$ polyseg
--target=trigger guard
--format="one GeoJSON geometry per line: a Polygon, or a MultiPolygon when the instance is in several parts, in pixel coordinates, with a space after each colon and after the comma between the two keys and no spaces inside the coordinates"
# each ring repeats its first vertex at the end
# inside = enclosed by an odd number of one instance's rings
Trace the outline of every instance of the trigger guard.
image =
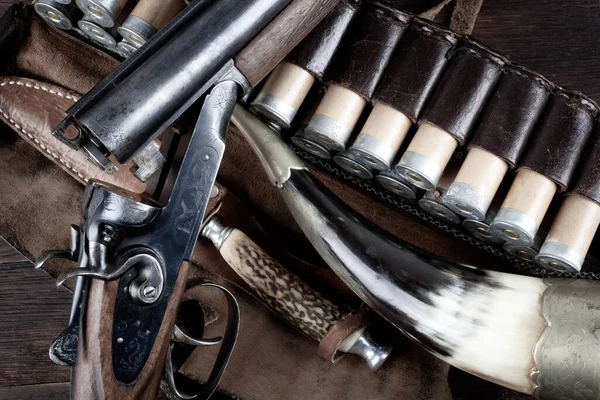
{"type": "MultiPolygon", "coordinates": [[[[210,345],[221,343],[217,358],[210,375],[205,384],[197,384],[200,388],[198,392],[192,395],[183,393],[176,387],[171,356],[171,343],[168,350],[165,371],[165,379],[173,392],[181,399],[187,400],[192,399],[208,399],[215,391],[222,377],[227,366],[236,343],[239,330],[240,320],[240,314],[239,305],[233,294],[225,287],[213,282],[206,281],[202,281],[191,285],[187,288],[186,292],[197,287],[213,287],[218,289],[226,295],[228,306],[227,323],[225,333],[222,338],[203,339],[200,341],[214,341],[219,340],[218,342],[209,344],[210,345]]],[[[176,325],[174,332],[179,329],[176,325]]]]}
{"type": "Polygon", "coordinates": [[[202,338],[198,339],[191,336],[187,334],[176,325],[175,325],[172,337],[172,340],[184,344],[186,344],[198,347],[211,346],[221,343],[223,339],[221,336],[213,338],[202,338]]]}
{"type": "Polygon", "coordinates": [[[34,266],[35,269],[41,269],[45,264],[47,262],[54,259],[64,259],[70,261],[77,261],[76,257],[71,250],[50,250],[42,253],[35,263],[34,266]]]}

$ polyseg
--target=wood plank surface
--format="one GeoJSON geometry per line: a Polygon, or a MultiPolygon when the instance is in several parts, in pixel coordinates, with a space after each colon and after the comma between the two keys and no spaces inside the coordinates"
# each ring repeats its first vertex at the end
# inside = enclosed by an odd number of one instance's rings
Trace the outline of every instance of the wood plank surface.
{"type": "Polygon", "coordinates": [[[0,388],[0,399],[23,400],[65,400],[69,398],[70,390],[70,382],[63,382],[61,383],[57,383],[34,385],[16,386],[4,388],[0,388]]]}
{"type": "Polygon", "coordinates": [[[26,263],[30,261],[4,239],[5,238],[0,237],[0,264],[19,263],[26,263]]]}
{"type": "MultiPolygon", "coordinates": [[[[17,386],[29,384],[40,384],[62,382],[68,382],[70,377],[70,368],[56,366],[49,358],[48,353],[49,346],[66,326],[70,310],[71,296],[67,290],[56,287],[54,280],[42,271],[35,270],[32,263],[0,264],[0,387],[17,386]]],[[[0,399],[7,398],[0,395],[0,399]]]]}
{"type": "Polygon", "coordinates": [[[485,0],[472,35],[515,61],[543,74],[552,81],[562,86],[585,93],[596,101],[600,101],[600,33],[600,2],[588,0],[560,1],[485,0]]]}

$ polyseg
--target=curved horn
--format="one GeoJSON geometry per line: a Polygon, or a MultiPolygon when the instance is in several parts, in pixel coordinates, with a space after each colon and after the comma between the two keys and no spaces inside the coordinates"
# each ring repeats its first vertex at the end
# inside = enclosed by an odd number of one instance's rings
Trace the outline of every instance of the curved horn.
{"type": "Polygon", "coordinates": [[[548,280],[483,270],[444,262],[395,238],[352,210],[312,176],[291,149],[269,128],[238,104],[231,119],[259,157],[273,184],[278,187],[290,211],[310,241],[326,262],[361,299],[406,335],[443,360],[456,367],[503,386],[544,399],[597,399],[600,395],[600,307],[600,286],[597,282],[582,280],[548,280]]]}

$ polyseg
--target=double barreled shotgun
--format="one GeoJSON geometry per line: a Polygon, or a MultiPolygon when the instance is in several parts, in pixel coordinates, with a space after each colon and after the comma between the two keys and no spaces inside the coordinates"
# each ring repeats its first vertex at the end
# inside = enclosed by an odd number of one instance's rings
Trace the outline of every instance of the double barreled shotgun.
{"type": "MultiPolygon", "coordinates": [[[[151,399],[156,397],[179,304],[183,295],[191,256],[225,147],[226,129],[235,104],[297,45],[336,4],[338,0],[221,0],[212,2],[197,0],[143,47],[72,107],[54,134],[73,148],[85,151],[97,164],[110,171],[118,167],[108,157],[123,165],[134,159],[170,124],[197,100],[206,95],[202,109],[168,203],[163,206],[143,197],[96,182],[89,182],[84,197],[81,228],[73,234],[73,248],[63,252],[47,254],[39,260],[38,267],[53,256],[78,260],[78,268],[63,276],[58,282],[77,277],[74,313],[67,336],[60,339],[53,358],[68,364],[76,360],[72,382],[72,399],[151,399]]],[[[223,345],[218,360],[206,386],[195,398],[209,397],[228,360],[231,349],[223,345]]]]}

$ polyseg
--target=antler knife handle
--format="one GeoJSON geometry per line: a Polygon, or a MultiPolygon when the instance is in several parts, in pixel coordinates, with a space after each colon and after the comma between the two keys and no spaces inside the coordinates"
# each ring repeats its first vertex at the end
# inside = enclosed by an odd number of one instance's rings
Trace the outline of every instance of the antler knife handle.
{"type": "Polygon", "coordinates": [[[202,235],[211,240],[227,263],[258,295],[269,307],[295,327],[314,340],[321,343],[319,355],[334,363],[338,351],[357,354],[364,358],[371,369],[376,369],[383,363],[390,353],[390,348],[376,344],[366,330],[366,320],[358,316],[345,307],[333,303],[285,268],[262,249],[241,231],[224,225],[218,218],[214,217],[204,224],[202,235]],[[331,351],[322,351],[321,347],[325,344],[331,351]]]}

